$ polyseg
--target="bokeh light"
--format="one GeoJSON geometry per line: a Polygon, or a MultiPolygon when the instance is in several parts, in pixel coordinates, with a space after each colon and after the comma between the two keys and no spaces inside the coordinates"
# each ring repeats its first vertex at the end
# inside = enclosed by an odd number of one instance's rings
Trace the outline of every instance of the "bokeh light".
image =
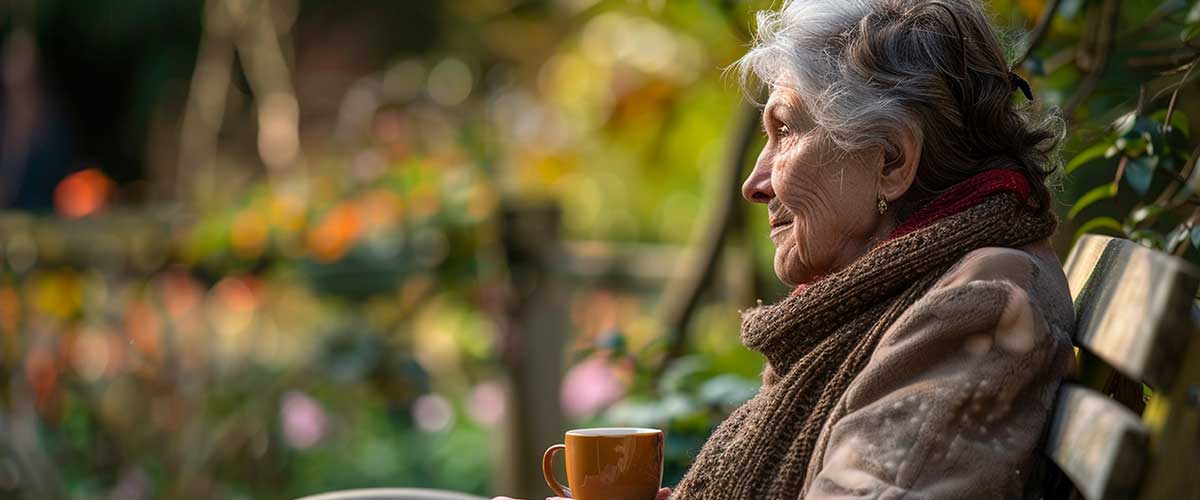
{"type": "Polygon", "coordinates": [[[321,405],[307,394],[297,391],[290,391],[284,394],[280,407],[280,415],[284,437],[289,446],[301,450],[313,447],[320,441],[326,432],[327,416],[321,405]]]}
{"type": "Polygon", "coordinates": [[[426,432],[436,432],[445,430],[453,424],[454,420],[453,408],[445,397],[437,394],[429,394],[417,398],[413,405],[413,417],[417,427],[426,432]]]}
{"type": "Polygon", "coordinates": [[[473,85],[473,76],[470,68],[462,61],[456,58],[446,58],[435,65],[430,71],[428,77],[428,91],[430,96],[434,101],[446,106],[454,106],[462,103],[470,95],[473,85]]]}
{"type": "Polygon", "coordinates": [[[111,197],[115,194],[116,186],[102,171],[96,168],[89,168],[67,176],[56,187],[54,193],[54,202],[57,212],[64,217],[71,218],[79,218],[99,212],[109,203],[111,197]]]}
{"type": "Polygon", "coordinates": [[[477,385],[472,389],[469,401],[470,414],[472,418],[484,425],[491,426],[499,425],[505,416],[507,403],[505,390],[500,383],[492,381],[485,381],[477,385]]]}
{"type": "Polygon", "coordinates": [[[622,375],[618,369],[602,357],[593,357],[574,366],[567,373],[562,383],[561,402],[564,412],[574,418],[588,417],[609,406],[621,398],[628,388],[628,374],[622,375]]]}
{"type": "Polygon", "coordinates": [[[334,208],[322,218],[314,228],[310,230],[307,239],[307,246],[312,255],[319,260],[326,262],[332,262],[344,256],[362,234],[363,228],[361,217],[356,206],[348,203],[343,203],[334,208]]]}
{"type": "Polygon", "coordinates": [[[37,262],[39,253],[37,243],[30,234],[22,231],[10,235],[4,249],[6,258],[9,268],[18,273],[23,273],[32,269],[37,262]]]}

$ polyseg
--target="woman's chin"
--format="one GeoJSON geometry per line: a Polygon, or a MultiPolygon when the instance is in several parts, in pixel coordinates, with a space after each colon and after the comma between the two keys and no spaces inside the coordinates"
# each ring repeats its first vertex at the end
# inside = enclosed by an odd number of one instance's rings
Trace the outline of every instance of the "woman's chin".
{"type": "Polygon", "coordinates": [[[811,274],[798,265],[796,252],[794,247],[781,247],[776,250],[774,262],[774,270],[779,280],[790,286],[798,286],[799,284],[806,283],[811,279],[811,274]]]}

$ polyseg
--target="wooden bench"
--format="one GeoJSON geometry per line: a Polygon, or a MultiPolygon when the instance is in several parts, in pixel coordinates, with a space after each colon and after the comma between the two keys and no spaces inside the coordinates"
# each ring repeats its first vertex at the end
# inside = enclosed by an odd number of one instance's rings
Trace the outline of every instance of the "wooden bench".
{"type": "Polygon", "coordinates": [[[1184,260],[1140,246],[1127,240],[1087,234],[1078,241],[1065,266],[1076,312],[1076,330],[1072,338],[1077,348],[1078,376],[1061,387],[1047,435],[1046,453],[1070,481],[1066,489],[1049,494],[1048,498],[1123,499],[1200,499],[1200,334],[1200,318],[1194,301],[1200,284],[1200,269],[1184,260]],[[1143,382],[1152,395],[1143,399],[1143,382]]]}

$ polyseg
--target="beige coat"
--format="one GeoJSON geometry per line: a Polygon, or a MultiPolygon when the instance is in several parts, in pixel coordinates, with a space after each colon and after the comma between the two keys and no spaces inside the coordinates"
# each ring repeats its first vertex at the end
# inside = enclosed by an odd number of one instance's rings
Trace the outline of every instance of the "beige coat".
{"type": "Polygon", "coordinates": [[[1074,367],[1070,335],[1074,323],[1072,303],[1061,265],[1046,241],[1020,249],[988,248],[973,251],[958,262],[883,335],[871,359],[840,400],[818,438],[817,449],[806,475],[804,499],[993,499],[1022,498],[1041,446],[1040,441],[1060,382],[1074,367]]]}

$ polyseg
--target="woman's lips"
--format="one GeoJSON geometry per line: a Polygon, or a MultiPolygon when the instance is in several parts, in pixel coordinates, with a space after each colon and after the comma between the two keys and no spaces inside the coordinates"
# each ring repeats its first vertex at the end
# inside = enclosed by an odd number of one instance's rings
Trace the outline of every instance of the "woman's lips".
{"type": "Polygon", "coordinates": [[[778,233],[786,230],[790,228],[793,224],[793,220],[788,220],[784,221],[777,221],[771,223],[771,236],[774,237],[778,233]]]}

